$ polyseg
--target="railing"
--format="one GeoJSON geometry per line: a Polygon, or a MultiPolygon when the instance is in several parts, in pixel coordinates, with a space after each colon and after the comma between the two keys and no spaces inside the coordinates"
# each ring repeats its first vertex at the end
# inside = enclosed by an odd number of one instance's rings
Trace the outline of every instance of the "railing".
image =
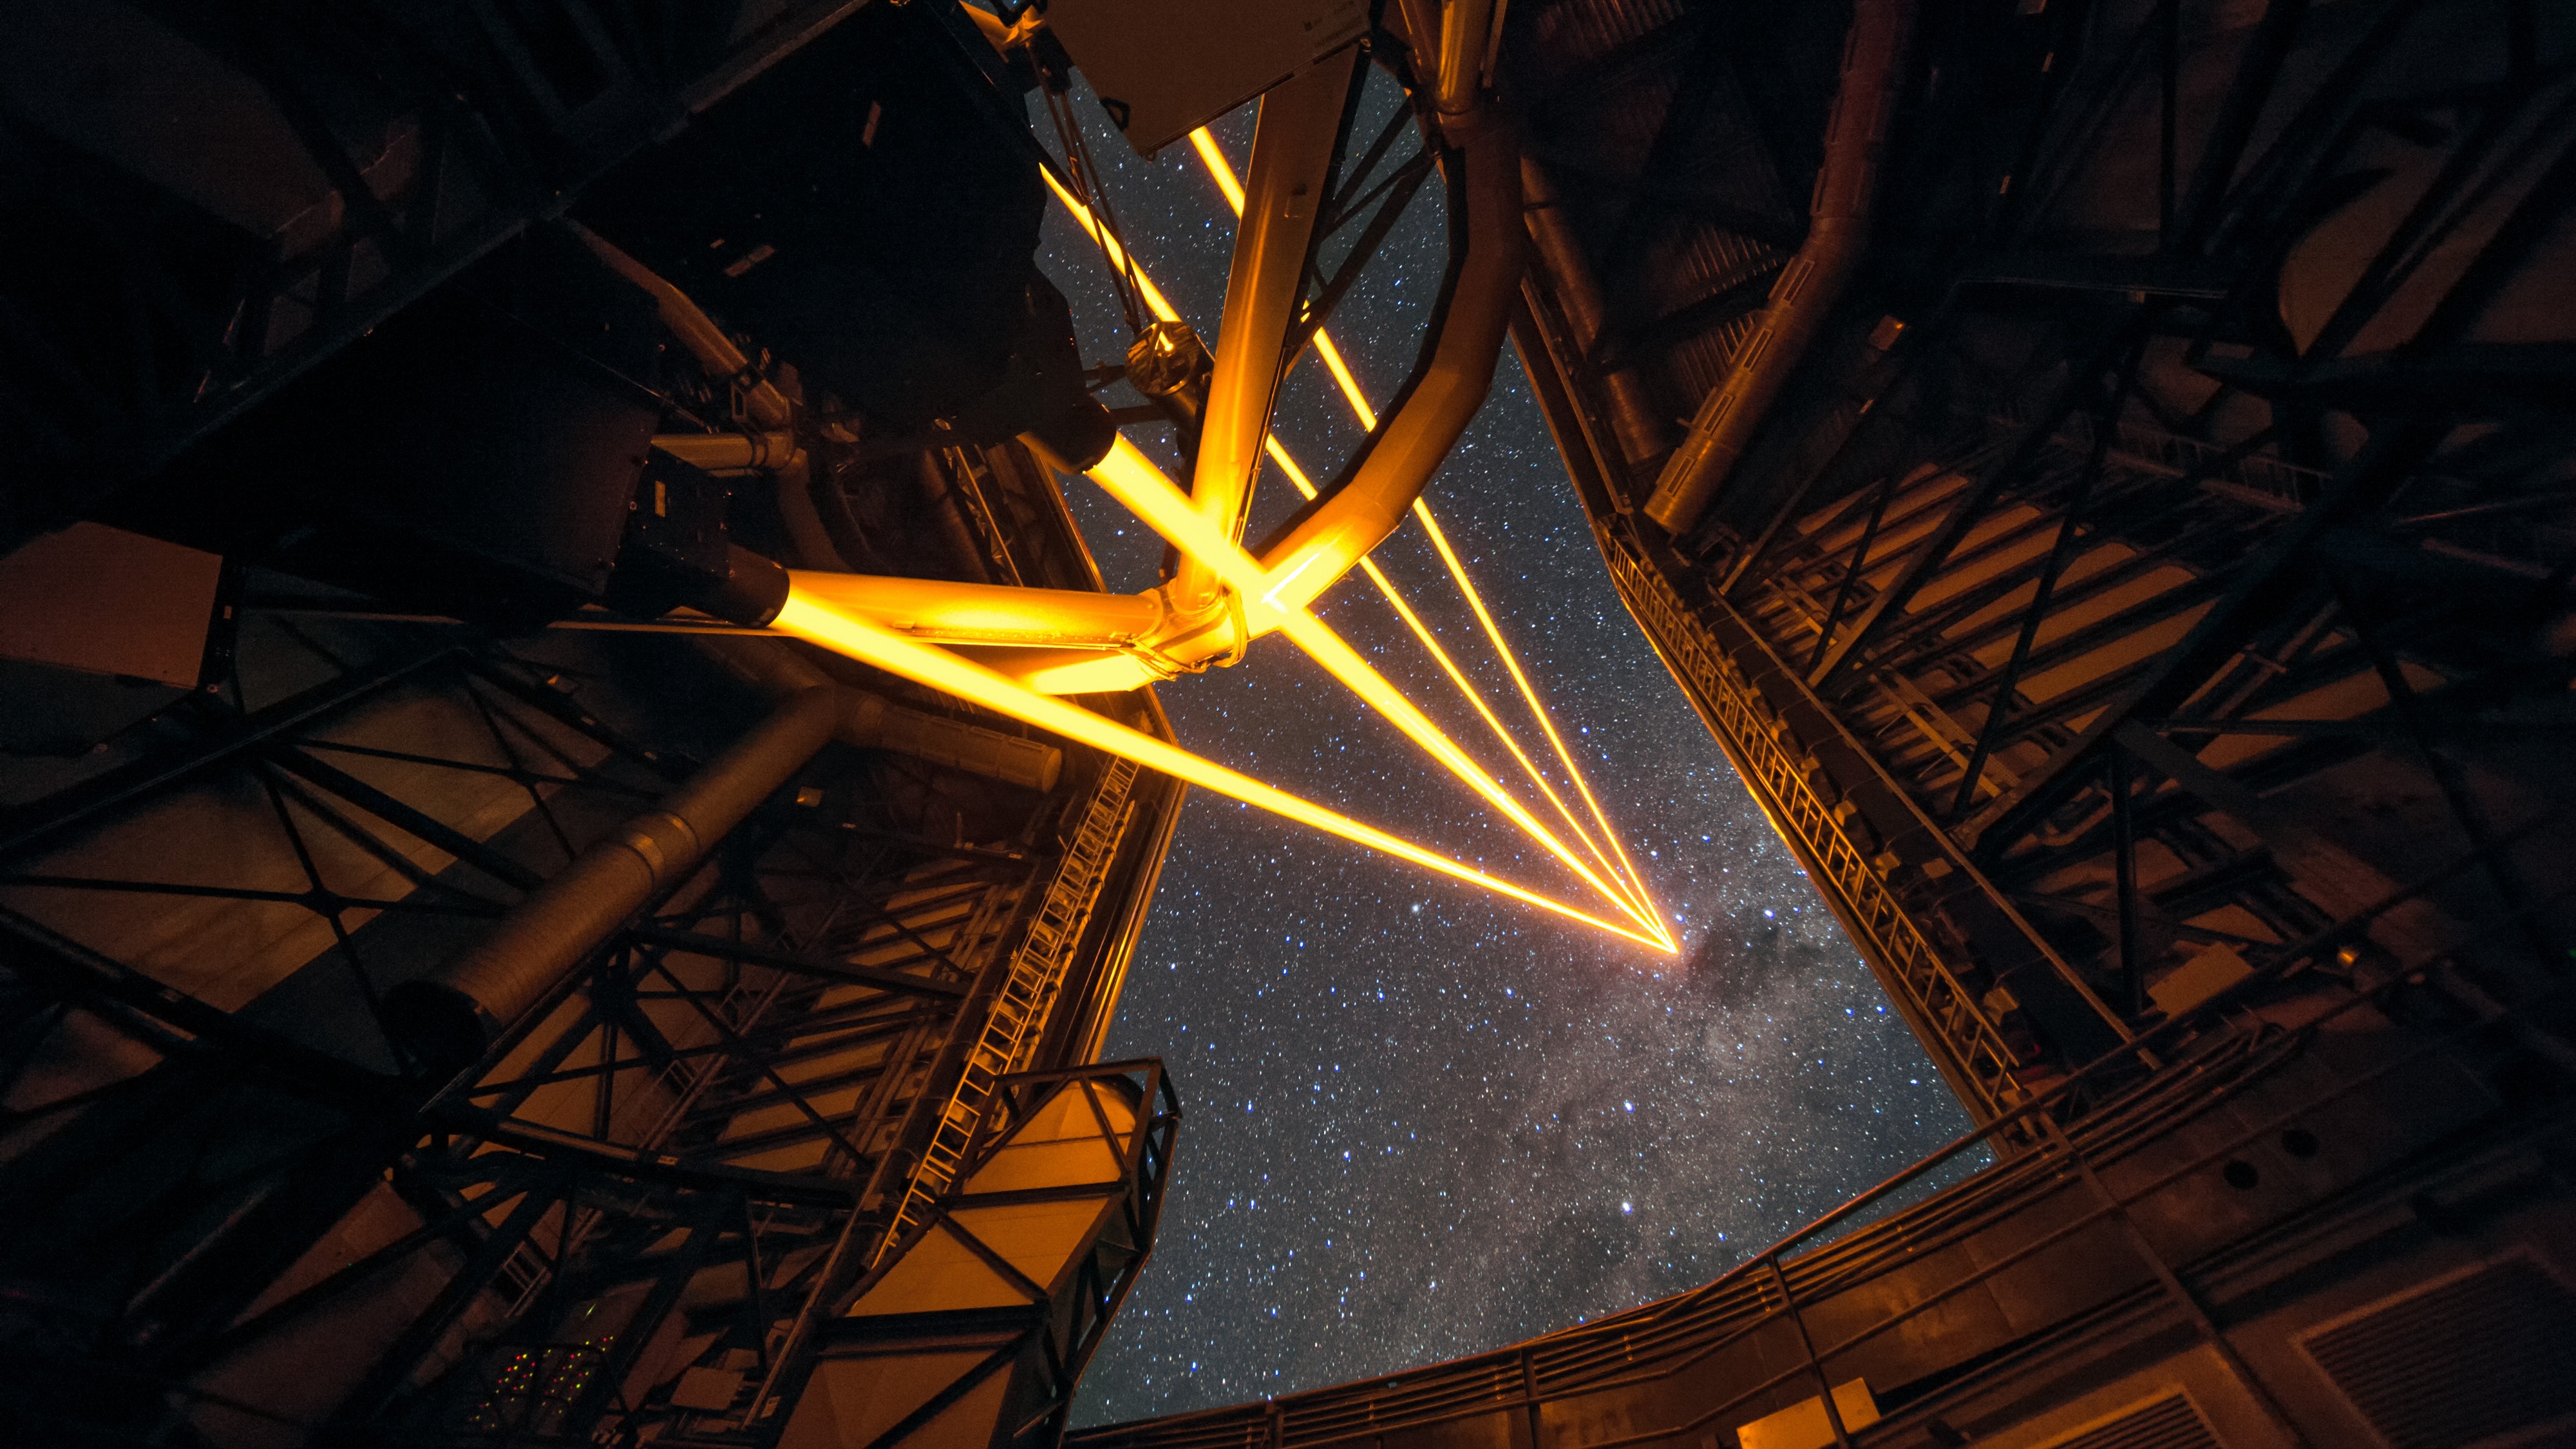
{"type": "MultiPolygon", "coordinates": [[[[2280,514],[2299,513],[2324,486],[2328,473],[2241,445],[2234,447],[2200,440],[2125,418],[2116,427],[2109,446],[2114,460],[2128,467],[2195,482],[2200,490],[2280,514]]],[[[2091,448],[2095,426],[2092,416],[2079,411],[2062,420],[2054,441],[2073,457],[2083,457],[2091,448]]],[[[2006,434],[2031,425],[2028,409],[2007,404],[1992,411],[1993,420],[2006,434]]]]}
{"type": "MultiPolygon", "coordinates": [[[[2039,1147],[1893,1216],[1800,1255],[1797,1251],[1914,1186],[1936,1186],[1944,1166],[1970,1167],[1998,1134],[2029,1124],[2040,1103],[2027,1104],[2010,1119],[1980,1128],[1779,1242],[1701,1289],[1504,1349],[1396,1376],[1255,1404],[1106,1427],[1068,1437],[1068,1449],[1321,1449],[1498,1413],[1534,1413],[1549,1403],[1704,1371],[1712,1355],[1883,1269],[1914,1263],[2037,1200],[2085,1182],[2077,1154],[2133,1141],[2141,1124],[2206,1112],[2287,1058],[2291,1042],[2241,1034],[2064,1134],[2044,1134],[2039,1147]]],[[[1943,1291],[1924,1299],[1905,1294],[1903,1304],[1757,1382],[1728,1385],[1721,1401],[1683,1421],[1607,1440],[1584,1442],[1584,1449],[1601,1449],[1734,1427],[1730,1413],[1759,1416],[1758,1400],[1803,1376],[1821,1376],[1822,1360],[1923,1314],[2008,1265],[1979,1263],[1943,1291]]],[[[2055,1221],[2039,1248],[2115,1211],[2140,1194],[2134,1191],[2074,1222],[2055,1221]]]]}
{"type": "MultiPolygon", "coordinates": [[[[2185,1276],[2249,1237],[2280,1230],[2271,1221],[2194,1234],[2198,1248],[2172,1256],[2142,1229],[2150,1220],[2175,1233],[2171,1200],[2137,1211],[2308,1120],[2331,1118],[2348,1098],[2423,1091],[2409,1081],[2464,1085],[2458,1071],[2496,1021],[2565,998],[2563,982],[2439,1034],[2416,1035],[2372,1068],[2321,1073],[2291,1070],[2319,1034],[2347,1029],[2337,1018],[2380,1005],[2375,992],[2355,984],[2340,1006],[2288,1033],[2241,1012],[2248,984],[2106,1057],[1798,1230],[1705,1287],[1491,1353],[1270,1401],[1094,1429],[1068,1437],[1066,1449],[1330,1449],[1483,1417],[1524,1416],[1530,1449],[1625,1449],[1650,1443],[1731,1442],[1731,1430],[1791,1396],[1819,1395],[1865,1368],[1853,1360],[2009,1272],[2044,1272],[2042,1257],[2075,1241],[2124,1261],[2087,1274],[2095,1294],[2061,1300],[2056,1321],[2014,1323],[2015,1342],[2047,1342],[2069,1322],[2110,1312],[2164,1313],[2193,1327],[2263,1413],[2287,1423],[2267,1384],[2239,1356],[2185,1276]],[[1550,1432],[1546,1406],[1653,1383],[1667,1385],[1642,1401],[1674,1416],[1599,1439],[1568,1423],[1550,1432]],[[1954,1248],[2033,1208],[2045,1214],[2041,1231],[2008,1230],[1987,1252],[1954,1248]],[[1899,1291],[1864,1292],[1811,1321],[1803,1312],[1896,1271],[1917,1274],[1899,1291]],[[2061,1127],[2058,1105],[2086,1091],[2100,1096],[2084,1115],[2061,1127]],[[1988,1167],[1990,1149],[2019,1135],[2034,1145],[1988,1167]],[[2154,1073],[2121,1090],[2106,1084],[2143,1063],[2154,1073]],[[1746,1342],[1767,1329],[1780,1334],[1786,1355],[1746,1342]],[[2157,1150],[2186,1139],[2192,1151],[2157,1150]]],[[[2473,1089],[2451,1099],[2446,1121],[2423,1120],[2369,1172],[2432,1171],[2475,1146],[2496,1099],[2473,1089]]],[[[2322,1185],[2279,1213],[2358,1210],[2350,1185],[2322,1185]]],[[[2009,1346],[1979,1340],[1962,1357],[2009,1346]]],[[[1510,1429],[1477,1442],[1521,1441],[1510,1429]]]]}
{"type": "Polygon", "coordinates": [[[1889,985],[1903,995],[1898,1006],[1938,1035],[1926,1045],[1949,1056],[1948,1073],[1979,1122],[1994,1121],[2025,1095],[2014,1079],[2015,1054],[1891,891],[1880,871],[1852,840],[1810,782],[1805,762],[1782,747],[1774,714],[1658,569],[1613,534],[1605,547],[1615,585],[1698,702],[1720,743],[1783,837],[1803,861],[1889,985]]]}
{"type": "Polygon", "coordinates": [[[1139,767],[1124,759],[1111,759],[1083,813],[1001,985],[983,1027],[908,1184],[903,1202],[875,1252],[878,1261],[928,1219],[964,1168],[997,1081],[1025,1067],[1107,879],[1109,867],[1136,807],[1130,798],[1139,767]]]}

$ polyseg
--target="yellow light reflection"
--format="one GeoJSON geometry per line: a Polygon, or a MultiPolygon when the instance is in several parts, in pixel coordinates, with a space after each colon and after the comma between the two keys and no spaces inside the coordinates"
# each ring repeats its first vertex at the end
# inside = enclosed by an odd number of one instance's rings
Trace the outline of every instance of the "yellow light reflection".
{"type": "Polygon", "coordinates": [[[946,650],[903,637],[867,618],[844,612],[793,586],[772,628],[1082,743],[1364,846],[1670,954],[1675,949],[1668,938],[1649,936],[1478,870],[1056,698],[1040,694],[946,650]]]}

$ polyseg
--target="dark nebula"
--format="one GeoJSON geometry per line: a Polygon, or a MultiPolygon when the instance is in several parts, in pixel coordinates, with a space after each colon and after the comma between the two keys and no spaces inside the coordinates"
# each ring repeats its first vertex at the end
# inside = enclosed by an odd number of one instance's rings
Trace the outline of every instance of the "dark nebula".
{"type": "MultiPolygon", "coordinates": [[[[1159,1055],[1172,1066],[1187,1114],[1156,1255],[1089,1374],[1077,1422],[1100,1423],[1282,1394],[1486,1349],[1694,1286],[1963,1130],[1967,1119],[1618,601],[1517,358],[1506,351],[1491,399],[1430,494],[1685,945],[1669,958],[1206,794],[1188,803],[1107,1051],[1114,1057],[1159,1055]]],[[[1581,886],[1283,640],[1269,639],[1238,666],[1167,684],[1160,693],[1185,746],[1578,904],[1581,886]]],[[[1121,225],[1147,272],[1212,341],[1230,253],[1233,220],[1185,144],[1143,161],[1101,125],[1090,136],[1121,225]]],[[[1363,386],[1382,403],[1409,368],[1440,277],[1442,224],[1429,186],[1331,323],[1363,386]]],[[[1498,754],[1376,591],[1356,574],[1328,595],[1323,614],[1479,757],[1498,754]]],[[[1498,704],[1513,695],[1428,545],[1410,525],[1377,555],[1498,704]]],[[[1073,301],[1087,359],[1120,358],[1129,336],[1093,245],[1060,216],[1050,220],[1044,266],[1073,301]]],[[[1293,371],[1275,429],[1319,484],[1332,476],[1361,433],[1312,358],[1293,371]]],[[[1087,483],[1071,483],[1073,507],[1113,589],[1151,585],[1162,545],[1087,483]]],[[[1283,477],[1265,469],[1255,537],[1298,502],[1283,477]]],[[[1249,158],[1251,119],[1241,112],[1218,129],[1239,170],[1249,158]]],[[[1162,430],[1132,430],[1152,452],[1162,430]]]]}

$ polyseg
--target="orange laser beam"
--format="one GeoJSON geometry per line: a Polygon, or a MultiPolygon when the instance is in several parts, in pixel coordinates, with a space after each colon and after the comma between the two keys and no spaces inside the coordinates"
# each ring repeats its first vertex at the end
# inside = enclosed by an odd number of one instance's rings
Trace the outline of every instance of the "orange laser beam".
{"type": "Polygon", "coordinates": [[[1670,944],[1516,885],[1256,780],[1183,749],[1021,685],[946,650],[903,637],[867,618],[844,612],[793,586],[772,628],[1075,740],[1361,845],[1671,954],[1670,944]]]}
{"type": "Polygon", "coordinates": [[[1259,603],[1274,583],[1246,553],[1195,511],[1189,499],[1123,434],[1090,475],[1151,528],[1219,575],[1252,608],[1261,607],[1298,646],[1585,881],[1651,933],[1662,929],[1652,913],[1638,909],[1563,843],[1328,626],[1303,608],[1277,609],[1259,603]]]}
{"type": "Polygon", "coordinates": [[[1131,261],[1117,238],[1106,234],[1089,209],[1057,180],[1052,171],[1041,168],[1041,176],[1071,216],[1107,253],[1113,266],[1133,277],[1144,300],[1159,320],[1178,321],[1178,315],[1164,296],[1131,261]]]}
{"type": "MultiPolygon", "coordinates": [[[[1670,949],[1670,935],[1641,879],[1557,730],[1546,720],[1545,712],[1465,573],[1462,564],[1437,530],[1426,504],[1418,499],[1414,508],[1438,539],[1445,562],[1471,601],[1480,620],[1523,693],[1525,703],[1539,716],[1544,730],[1617,856],[1616,865],[1603,854],[1561,799],[1464,678],[1434,645],[1435,654],[1450,671],[1453,679],[1468,690],[1470,700],[1551,801],[1586,848],[1618,884],[1616,891],[1606,888],[1599,877],[1572,857],[1564,845],[1500,790],[1500,786],[1467,759],[1375,671],[1369,668],[1334,635],[1326,649],[1334,645],[1400,704],[1398,711],[1381,710],[1452,770],[1558,856],[1603,894],[1619,904],[1623,912],[1643,924],[1670,949]],[[1407,716],[1420,724],[1422,733],[1408,726],[1407,716]]],[[[1089,209],[1056,180],[1051,172],[1042,173],[1052,191],[1076,222],[1102,247],[1114,265],[1129,271],[1149,307],[1163,320],[1179,320],[1176,310],[1135,264],[1114,236],[1107,236],[1089,209]]],[[[1316,335],[1318,351],[1365,428],[1375,429],[1376,416],[1329,336],[1320,330],[1316,335]]],[[[1235,212],[1240,215],[1244,203],[1241,185],[1209,132],[1202,127],[1191,135],[1192,144],[1235,212]]],[[[1265,449],[1308,497],[1314,496],[1314,487],[1274,435],[1264,434],[1265,449]]],[[[1411,614],[1382,571],[1372,566],[1367,571],[1401,613],[1411,614]]],[[[1300,629],[1289,629],[1293,639],[1311,654],[1316,652],[1300,629]]],[[[1246,593],[1246,609],[1258,608],[1261,594],[1246,593]]],[[[1372,692],[1345,676],[1344,681],[1367,699],[1372,692]]],[[[1317,659],[1342,678],[1342,671],[1318,654],[1317,659]]],[[[1323,626],[1301,610],[1295,612],[1321,630],[1323,626]]],[[[1161,474],[1139,455],[1137,459],[1159,479],[1161,474]]]]}
{"type": "Polygon", "coordinates": [[[1463,591],[1484,630],[1594,818],[1623,865],[1627,878],[1643,892],[1642,878],[1607,819],[1587,779],[1508,643],[1446,536],[1427,509],[1417,500],[1418,514],[1435,547],[1463,591]]]}
{"type": "MultiPolygon", "coordinates": [[[[1468,600],[1482,627],[1596,821],[1618,855],[1629,883],[1643,896],[1642,878],[1625,852],[1572,752],[1567,748],[1516,657],[1424,500],[1417,499],[1413,506],[1446,566],[1468,600]]],[[[1327,331],[1319,328],[1314,337],[1317,350],[1364,430],[1374,431],[1378,418],[1327,331]]],[[[1205,168],[1238,218],[1245,207],[1245,192],[1231,165],[1211,133],[1204,127],[1192,132],[1191,141],[1205,168]]],[[[1275,439],[1265,439],[1273,458],[1308,497],[1314,496],[1312,487],[1275,439]]],[[[1389,598],[1402,610],[1389,589],[1389,598]]]]}
{"type": "MultiPolygon", "coordinates": [[[[1374,559],[1362,558],[1361,567],[1496,738],[1510,752],[1591,855],[1623,890],[1633,905],[1652,915],[1656,907],[1637,882],[1621,875],[1622,865],[1609,857],[1487,703],[1481,691],[1466,676],[1374,559]]],[[[1266,440],[1271,459],[1306,498],[1317,497],[1317,488],[1273,437],[1266,440]]],[[[1599,823],[1605,834],[1611,829],[1604,819],[1599,823]]]]}
{"type": "Polygon", "coordinates": [[[1319,328],[1312,337],[1318,355],[1334,378],[1354,412],[1364,431],[1374,431],[1379,418],[1367,401],[1352,372],[1328,333],[1319,328]]]}

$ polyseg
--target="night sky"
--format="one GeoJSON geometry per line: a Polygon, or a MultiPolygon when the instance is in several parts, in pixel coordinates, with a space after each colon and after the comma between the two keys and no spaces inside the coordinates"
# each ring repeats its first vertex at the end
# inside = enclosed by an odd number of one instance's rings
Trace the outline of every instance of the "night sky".
{"type": "MultiPolygon", "coordinates": [[[[1076,1423],[1106,1422],[1275,1396],[1491,1348],[1697,1285],[1965,1129],[1966,1118],[1617,600],[1517,358],[1507,348],[1490,401],[1431,489],[1431,500],[1570,738],[1685,948],[1669,958],[1200,792],[1188,801],[1106,1052],[1171,1064],[1187,1115],[1155,1256],[1086,1378],[1076,1423]]],[[[1236,667],[1174,682],[1159,691],[1185,746],[1577,904],[1582,887],[1288,644],[1274,637],[1236,667]]],[[[1090,140],[1129,244],[1183,315],[1213,340],[1232,240],[1232,218],[1184,143],[1143,161],[1100,125],[1090,140]]],[[[1435,183],[1331,323],[1362,384],[1381,406],[1409,366],[1440,275],[1442,231],[1435,183]]],[[[1393,613],[1356,574],[1326,597],[1323,615],[1480,758],[1498,755],[1393,613]]],[[[1040,262],[1073,302],[1087,360],[1116,360],[1129,339],[1090,241],[1052,215],[1040,262]]],[[[1274,429],[1319,483],[1333,475],[1360,431],[1311,357],[1293,372],[1274,429]]],[[[1463,662],[1485,659],[1471,615],[1415,527],[1376,554],[1463,662]]],[[[1162,545],[1087,483],[1074,481],[1071,502],[1113,589],[1150,587],[1162,545]]],[[[1298,501],[1284,479],[1265,469],[1255,537],[1298,501]]],[[[1242,112],[1216,129],[1239,171],[1249,159],[1251,120],[1242,112]]],[[[1497,666],[1479,674],[1497,705],[1512,694],[1497,666]]],[[[1130,433],[1169,459],[1163,428],[1130,433]]]]}

